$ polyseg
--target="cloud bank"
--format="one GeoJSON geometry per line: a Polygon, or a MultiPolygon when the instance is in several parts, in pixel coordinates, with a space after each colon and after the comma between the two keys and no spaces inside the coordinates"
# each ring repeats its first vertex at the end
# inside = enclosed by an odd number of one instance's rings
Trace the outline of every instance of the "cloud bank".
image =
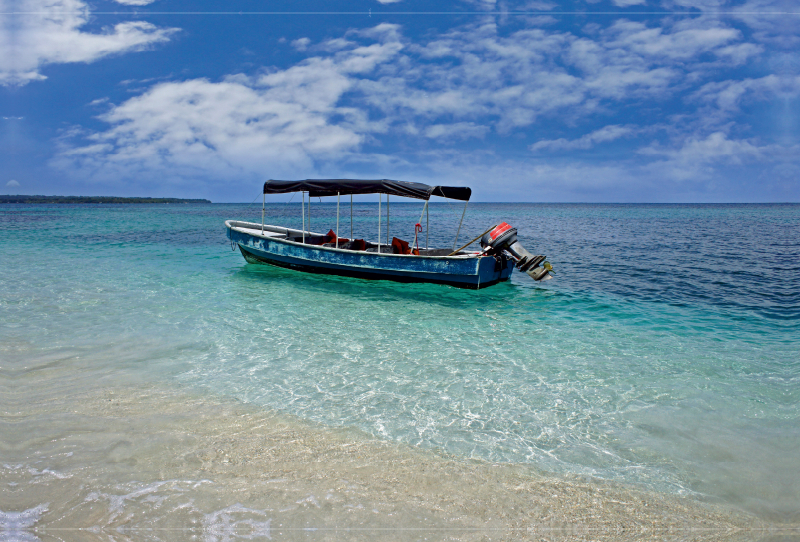
{"type": "MultiPolygon", "coordinates": [[[[306,59],[285,69],[266,68],[255,74],[233,74],[218,80],[198,79],[162,83],[110,109],[100,117],[110,128],[65,139],[58,166],[102,177],[158,176],[176,184],[200,177],[222,183],[245,178],[374,174],[452,182],[480,179],[489,194],[493,179],[514,179],[514,189],[530,188],[527,199],[536,199],[556,187],[573,199],[601,194],[653,194],[668,184],[688,197],[720,197],[718,177],[737,174],[736,167],[758,165],[770,175],[759,179],[769,194],[796,194],[797,182],[790,177],[797,163],[792,144],[761,140],[740,120],[743,110],[779,99],[791,102],[800,96],[800,77],[789,73],[743,76],[748,66],[765,57],[769,48],[754,37],[756,31],[713,17],[698,16],[646,22],[618,18],[603,26],[592,22],[577,30],[557,29],[537,21],[509,31],[491,19],[459,27],[425,40],[412,40],[399,25],[383,24],[317,43],[307,36],[291,41],[292,48],[308,55],[306,59]],[[613,159],[579,154],[598,148],[613,149],[613,159]],[[536,137],[543,132],[555,135],[561,130],[572,136],[536,137]],[[607,121],[616,116],[630,118],[625,123],[607,121]]],[[[760,27],[757,31],[773,38],[777,33],[760,27]]]]}
{"type": "MultiPolygon", "coordinates": [[[[12,11],[10,2],[6,0],[3,4],[3,13],[0,17],[0,86],[22,86],[34,81],[47,79],[41,72],[41,68],[49,64],[64,63],[92,62],[110,55],[143,50],[156,44],[166,42],[176,29],[158,28],[150,23],[142,21],[123,22],[103,29],[99,34],[80,31],[89,22],[90,12],[88,5],[80,0],[20,0],[14,3],[16,9],[12,11]]],[[[142,0],[123,0],[119,3],[135,5],[144,5],[151,2],[142,0]]]]}

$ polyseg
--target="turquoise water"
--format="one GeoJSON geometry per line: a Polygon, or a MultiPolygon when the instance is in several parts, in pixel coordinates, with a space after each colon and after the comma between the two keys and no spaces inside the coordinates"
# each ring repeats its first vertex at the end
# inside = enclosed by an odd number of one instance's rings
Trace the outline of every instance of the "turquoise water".
{"type": "MultiPolygon", "coordinates": [[[[312,275],[246,263],[225,239],[224,219],[261,220],[259,206],[204,205],[0,206],[0,354],[5,387],[24,377],[30,385],[44,367],[64,370],[58,394],[106,384],[157,382],[247,402],[333,427],[357,428],[379,438],[467,458],[532,465],[545,472],[612,480],[730,505],[773,519],[796,522],[800,514],[800,233],[800,205],[583,205],[471,204],[460,238],[463,242],[503,219],[519,229],[521,242],[532,252],[547,254],[557,273],[555,280],[539,284],[518,273],[507,283],[479,291],[312,275]]],[[[437,203],[431,209],[431,246],[451,246],[462,206],[437,203]]],[[[411,240],[421,205],[392,204],[391,234],[411,240]]],[[[375,204],[355,204],[355,236],[376,239],[375,204]]],[[[299,227],[297,204],[269,205],[267,222],[299,227]]],[[[319,232],[335,227],[335,206],[313,204],[312,227],[319,232]]],[[[342,208],[341,235],[349,235],[349,205],[342,208]]]]}

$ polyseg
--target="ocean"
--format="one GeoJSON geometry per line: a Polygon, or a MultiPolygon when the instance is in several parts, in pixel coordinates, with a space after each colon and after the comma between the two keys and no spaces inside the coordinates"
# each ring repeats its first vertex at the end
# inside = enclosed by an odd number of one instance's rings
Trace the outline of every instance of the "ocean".
{"type": "MultiPolygon", "coordinates": [[[[225,219],[261,221],[261,204],[245,205],[1,205],[0,219],[0,540],[56,540],[409,539],[480,539],[593,532],[597,539],[634,539],[631,529],[670,534],[699,526],[724,534],[740,529],[799,537],[800,497],[800,205],[469,204],[459,245],[501,220],[515,226],[526,249],[549,256],[556,278],[541,284],[516,271],[510,281],[480,291],[316,275],[247,263],[225,238],[225,219]]],[[[430,208],[430,247],[452,247],[463,205],[435,202],[430,208]]],[[[412,241],[422,204],[392,202],[389,235],[412,241]]],[[[360,202],[353,206],[353,234],[375,241],[378,232],[376,203],[360,202]]],[[[268,203],[266,223],[300,227],[299,203],[268,203]]],[[[336,228],[336,204],[313,202],[311,228],[323,232],[336,228]]],[[[342,203],[340,235],[350,237],[350,201],[342,203]]]]}

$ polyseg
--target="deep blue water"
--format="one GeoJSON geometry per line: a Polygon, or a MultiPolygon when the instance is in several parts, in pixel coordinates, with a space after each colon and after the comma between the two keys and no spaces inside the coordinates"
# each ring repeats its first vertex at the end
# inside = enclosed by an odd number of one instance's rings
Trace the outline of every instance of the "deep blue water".
{"type": "MultiPolygon", "coordinates": [[[[223,223],[227,219],[261,221],[259,205],[0,206],[0,349],[20,359],[40,359],[45,351],[69,348],[81,354],[70,370],[85,377],[79,382],[150,380],[231,397],[329,425],[359,428],[381,438],[441,451],[456,457],[531,464],[544,471],[616,480],[735,505],[771,517],[796,518],[800,505],[800,251],[800,205],[616,205],[471,203],[459,240],[463,242],[503,219],[518,228],[521,242],[532,252],[547,254],[557,278],[541,285],[516,272],[512,281],[478,292],[433,285],[413,285],[323,276],[249,264],[227,244],[223,223]]],[[[430,246],[451,246],[463,206],[443,203],[431,207],[430,246]]],[[[391,234],[411,241],[421,204],[391,204],[391,234]]],[[[376,205],[360,203],[353,208],[356,237],[377,238],[376,205]]],[[[268,205],[267,223],[299,227],[299,204],[268,205]]],[[[313,203],[311,228],[321,232],[335,227],[335,205],[313,203]]],[[[349,237],[349,203],[342,205],[341,233],[349,237]]]]}

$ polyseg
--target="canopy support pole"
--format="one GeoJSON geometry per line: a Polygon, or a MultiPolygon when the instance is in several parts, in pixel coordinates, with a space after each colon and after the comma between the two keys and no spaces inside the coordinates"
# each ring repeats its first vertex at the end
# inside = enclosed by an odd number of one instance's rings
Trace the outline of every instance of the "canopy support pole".
{"type": "Polygon", "coordinates": [[[387,246],[389,245],[390,233],[390,205],[389,194],[387,194],[387,232],[386,236],[387,246]]]}
{"type": "Polygon", "coordinates": [[[350,222],[351,224],[350,239],[352,242],[353,238],[353,196],[351,193],[350,219],[351,218],[350,222]]]}
{"type": "MultiPolygon", "coordinates": [[[[428,204],[428,200],[426,200],[422,210],[418,224],[422,224],[421,223],[423,216],[425,216],[427,210],[428,204]]],[[[415,239],[417,234],[415,229],[415,239]]]]}
{"type": "Polygon", "coordinates": [[[302,191],[301,207],[302,223],[302,241],[304,245],[305,243],[305,208],[304,199],[305,193],[306,192],[302,191]]]}
{"type": "Polygon", "coordinates": [[[381,202],[382,196],[380,192],[379,193],[378,216],[378,243],[377,252],[380,253],[381,251],[381,202]]]}
{"type": "Polygon", "coordinates": [[[310,190],[309,192],[309,202],[307,207],[308,217],[308,228],[309,236],[311,233],[311,216],[310,212],[311,206],[311,201],[312,199],[310,195],[310,190]]]}
{"type": "Polygon", "coordinates": [[[262,199],[262,225],[261,232],[263,235],[264,230],[264,226],[265,206],[265,194],[262,194],[263,198],[262,199]]]}
{"type": "Polygon", "coordinates": [[[465,205],[462,214],[461,220],[460,220],[455,239],[453,245],[453,250],[455,250],[456,245],[458,241],[458,239],[465,214],[468,203],[466,200],[465,205]]]}
{"type": "Polygon", "coordinates": [[[335,246],[338,250],[339,236],[339,218],[340,212],[339,214],[340,204],[340,194],[341,193],[337,192],[337,212],[336,233],[336,242],[335,246]]]}
{"type": "Polygon", "coordinates": [[[428,248],[428,241],[429,221],[429,210],[427,204],[426,206],[426,233],[426,251],[428,248]]]}

